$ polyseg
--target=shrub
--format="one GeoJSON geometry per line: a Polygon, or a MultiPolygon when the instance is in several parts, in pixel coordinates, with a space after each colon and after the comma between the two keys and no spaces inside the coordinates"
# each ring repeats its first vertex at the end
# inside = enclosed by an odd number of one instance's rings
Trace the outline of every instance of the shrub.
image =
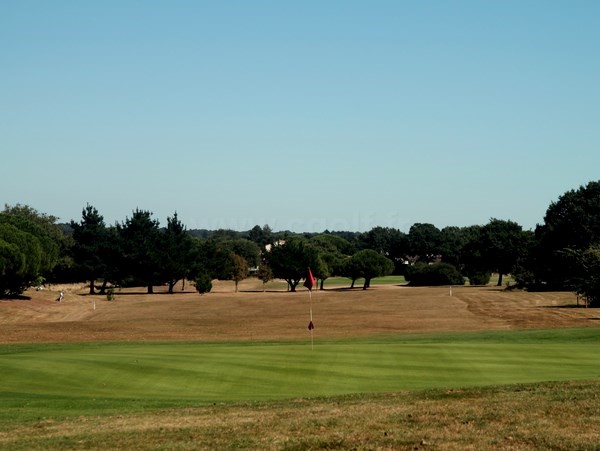
{"type": "Polygon", "coordinates": [[[491,278],[491,272],[476,272],[478,273],[468,274],[469,280],[470,285],[487,285],[489,282],[491,278]]]}
{"type": "Polygon", "coordinates": [[[195,281],[195,286],[197,291],[202,295],[211,291],[212,287],[212,282],[211,278],[208,274],[204,273],[198,276],[195,281]]]}
{"type": "Polygon", "coordinates": [[[444,262],[432,264],[418,263],[408,268],[406,278],[412,286],[428,286],[451,285],[464,285],[464,278],[456,268],[450,264],[444,262]]]}

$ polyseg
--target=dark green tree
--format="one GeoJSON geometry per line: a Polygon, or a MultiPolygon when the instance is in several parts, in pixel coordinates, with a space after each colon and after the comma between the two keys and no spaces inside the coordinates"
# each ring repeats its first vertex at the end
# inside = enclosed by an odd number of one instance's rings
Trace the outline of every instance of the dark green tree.
{"type": "Polygon", "coordinates": [[[409,242],[406,234],[395,228],[383,227],[378,226],[365,233],[360,236],[361,249],[371,249],[387,257],[393,261],[395,265],[395,273],[400,274],[404,272],[405,263],[409,255],[409,242]]]}
{"type": "Polygon", "coordinates": [[[192,251],[192,261],[190,267],[189,278],[194,279],[200,274],[204,273],[209,275],[211,279],[227,280],[230,276],[229,259],[229,251],[222,248],[219,241],[211,238],[212,239],[195,239],[192,251]]]}
{"type": "Polygon", "coordinates": [[[391,274],[394,269],[394,265],[393,261],[377,252],[370,249],[365,249],[354,254],[351,258],[352,263],[348,268],[356,269],[358,273],[364,280],[363,290],[369,289],[372,278],[385,276],[391,274]]]}
{"type": "Polygon", "coordinates": [[[188,234],[186,228],[178,218],[176,211],[173,216],[167,218],[167,226],[161,233],[161,241],[163,252],[160,264],[162,272],[162,278],[166,280],[168,284],[168,293],[173,294],[176,283],[186,277],[192,264],[192,242],[193,238],[188,234]]]}
{"type": "Polygon", "coordinates": [[[538,226],[535,231],[535,242],[528,268],[531,275],[530,286],[543,286],[549,289],[577,289],[572,281],[579,279],[581,267],[563,251],[567,250],[581,252],[600,246],[600,181],[593,181],[575,190],[571,190],[565,193],[556,201],[551,203],[546,212],[544,219],[544,224],[538,226]]]}
{"type": "Polygon", "coordinates": [[[13,207],[6,205],[4,211],[0,212],[0,223],[6,223],[11,224],[20,230],[29,233],[38,239],[42,249],[39,272],[42,276],[49,275],[60,260],[60,251],[65,237],[60,227],[56,224],[57,218],[54,216],[41,213],[34,209],[28,206],[18,204],[13,207]]]}
{"type": "Polygon", "coordinates": [[[482,240],[482,226],[476,225],[465,227],[447,227],[442,230],[442,244],[441,248],[442,262],[447,263],[455,267],[458,272],[468,277],[470,285],[485,285],[490,281],[492,270],[488,261],[484,258],[482,240]]]}
{"type": "Polygon", "coordinates": [[[123,247],[124,255],[124,272],[132,276],[136,280],[146,284],[148,294],[152,294],[154,285],[163,283],[161,266],[164,254],[158,220],[152,219],[152,212],[136,209],[133,213],[131,218],[127,218],[124,223],[117,226],[123,247]]]}
{"type": "Polygon", "coordinates": [[[479,248],[483,258],[486,263],[487,268],[498,273],[499,277],[497,286],[502,286],[503,274],[508,274],[512,272],[523,255],[527,248],[527,237],[519,224],[509,220],[501,220],[493,218],[481,229],[481,234],[478,243],[479,248]]]}
{"type": "Polygon", "coordinates": [[[273,233],[269,225],[265,225],[261,228],[258,224],[248,231],[248,239],[258,245],[260,249],[264,250],[267,244],[273,244],[273,233]]]}
{"type": "Polygon", "coordinates": [[[324,290],[324,281],[331,276],[340,274],[340,268],[345,257],[344,251],[348,251],[351,247],[347,240],[333,235],[325,234],[321,234],[310,238],[309,245],[312,249],[311,256],[311,270],[316,278],[319,279],[319,289],[324,290]]]}
{"type": "Polygon", "coordinates": [[[410,285],[417,286],[429,286],[452,285],[464,285],[464,278],[454,266],[448,263],[440,262],[432,264],[428,264],[423,262],[418,262],[408,268],[406,278],[410,285]]]}
{"type": "Polygon", "coordinates": [[[74,242],[72,250],[76,272],[89,281],[89,294],[95,294],[95,280],[103,276],[105,284],[107,280],[106,276],[108,268],[108,254],[115,243],[110,240],[111,236],[106,227],[103,217],[94,206],[87,204],[82,211],[82,218],[80,222],[71,221],[70,225],[73,231],[72,235],[74,242]]]}
{"type": "MultiPolygon", "coordinates": [[[[13,296],[20,294],[24,290],[26,286],[23,282],[27,280],[26,273],[27,264],[26,257],[21,250],[10,238],[6,236],[6,227],[13,227],[5,224],[0,224],[0,297],[13,296]]],[[[9,234],[15,233],[12,230],[9,234]]]]}
{"type": "Polygon", "coordinates": [[[202,295],[211,291],[212,287],[212,282],[211,278],[208,274],[204,273],[200,273],[197,277],[195,281],[195,286],[197,291],[202,295]]]}
{"type": "Polygon", "coordinates": [[[244,258],[246,260],[248,267],[256,268],[259,265],[261,252],[259,246],[255,243],[247,239],[243,239],[230,240],[226,240],[219,242],[218,247],[227,254],[233,253],[244,258]]]}
{"type": "Polygon", "coordinates": [[[466,258],[465,251],[467,244],[479,236],[479,226],[461,227],[450,226],[442,229],[441,232],[441,237],[440,252],[442,261],[451,264],[461,271],[464,267],[466,258]]]}
{"type": "Polygon", "coordinates": [[[343,259],[340,266],[339,271],[340,276],[348,278],[351,280],[350,288],[353,289],[357,280],[361,277],[361,269],[357,261],[350,256],[343,259]]]}
{"type": "Polygon", "coordinates": [[[410,229],[408,235],[408,247],[409,253],[414,259],[425,262],[431,262],[441,255],[442,249],[442,233],[433,224],[425,223],[415,223],[410,229]]]}
{"type": "Polygon", "coordinates": [[[298,284],[307,274],[308,268],[313,266],[315,262],[313,252],[316,254],[313,248],[309,248],[306,239],[301,237],[291,237],[283,244],[273,246],[271,250],[267,255],[267,262],[272,269],[274,277],[286,280],[290,291],[295,292],[298,284]]]}
{"type": "Polygon", "coordinates": [[[593,307],[600,307],[600,247],[591,247],[584,251],[569,249],[565,249],[563,252],[565,259],[570,260],[571,266],[575,267],[578,275],[569,280],[569,284],[573,287],[577,294],[586,300],[586,305],[593,307]]]}
{"type": "Polygon", "coordinates": [[[9,296],[15,296],[20,294],[37,280],[41,274],[41,269],[43,252],[43,248],[38,238],[30,233],[21,230],[11,224],[5,223],[0,223],[0,296],[4,297],[9,296]]]}

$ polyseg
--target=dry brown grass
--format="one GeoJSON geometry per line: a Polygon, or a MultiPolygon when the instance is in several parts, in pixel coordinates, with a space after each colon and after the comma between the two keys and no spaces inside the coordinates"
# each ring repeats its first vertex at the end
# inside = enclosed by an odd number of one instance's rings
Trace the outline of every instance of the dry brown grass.
{"type": "MultiPolygon", "coordinates": [[[[200,297],[189,284],[184,292],[180,290],[169,296],[161,286],[156,288],[157,294],[147,295],[140,289],[117,290],[115,300],[107,301],[105,296],[86,294],[87,290],[83,285],[55,286],[50,290],[28,292],[29,300],[0,300],[0,342],[116,341],[185,340],[290,340],[305,338],[309,315],[309,293],[302,287],[296,294],[276,289],[262,292],[260,283],[250,278],[240,284],[241,292],[233,293],[233,283],[217,282],[211,293],[200,297]],[[65,299],[59,304],[55,300],[59,289],[65,289],[65,299]]],[[[313,293],[313,313],[316,326],[315,335],[324,338],[335,338],[421,332],[495,330],[508,329],[598,326],[600,315],[595,309],[573,308],[577,298],[571,293],[560,292],[534,293],[506,290],[494,287],[454,287],[451,296],[448,287],[412,287],[379,285],[367,290],[330,289],[313,293]]]]}

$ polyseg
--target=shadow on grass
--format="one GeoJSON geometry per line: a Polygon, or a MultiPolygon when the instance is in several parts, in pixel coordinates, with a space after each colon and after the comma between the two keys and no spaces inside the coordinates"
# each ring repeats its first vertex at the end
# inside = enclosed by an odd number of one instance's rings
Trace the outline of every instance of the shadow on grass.
{"type": "MultiPolygon", "coordinates": [[[[324,288],[323,290],[313,290],[313,293],[326,292],[340,292],[347,291],[362,290],[362,286],[358,287],[358,286],[353,288],[347,287],[324,288]]],[[[277,289],[257,290],[251,290],[239,290],[240,293],[293,293],[292,291],[288,291],[283,289],[275,290],[277,289]]],[[[296,289],[296,293],[307,292],[307,289],[296,289]]]]}
{"type": "MultiPolygon", "coordinates": [[[[149,293],[146,291],[129,291],[123,292],[117,291],[113,292],[114,296],[130,296],[151,295],[149,296],[156,295],[170,295],[175,296],[179,294],[194,294],[198,292],[194,291],[189,291],[177,291],[170,293],[167,291],[154,291],[153,293],[149,293]]],[[[92,294],[88,293],[79,293],[78,296],[86,297],[87,296],[106,296],[108,293],[98,293],[100,292],[92,294]]]]}
{"type": "Polygon", "coordinates": [[[0,302],[4,301],[5,302],[9,302],[21,300],[31,300],[31,298],[30,296],[20,295],[13,295],[15,296],[5,297],[0,297],[0,302]]]}

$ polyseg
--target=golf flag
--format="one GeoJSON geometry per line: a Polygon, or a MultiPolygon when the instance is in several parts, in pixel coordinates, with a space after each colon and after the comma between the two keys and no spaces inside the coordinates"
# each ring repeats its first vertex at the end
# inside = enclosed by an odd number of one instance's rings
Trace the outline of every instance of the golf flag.
{"type": "Polygon", "coordinates": [[[315,279],[309,266],[305,281],[303,285],[309,289],[310,309],[310,321],[308,327],[309,332],[310,330],[311,338],[311,348],[314,349],[314,344],[313,331],[315,328],[313,321],[312,300],[312,287],[316,285],[315,279]]]}
{"type": "Polygon", "coordinates": [[[315,284],[315,280],[313,276],[310,268],[308,268],[308,273],[305,281],[303,285],[304,286],[310,290],[312,290],[312,288],[315,284]]]}

